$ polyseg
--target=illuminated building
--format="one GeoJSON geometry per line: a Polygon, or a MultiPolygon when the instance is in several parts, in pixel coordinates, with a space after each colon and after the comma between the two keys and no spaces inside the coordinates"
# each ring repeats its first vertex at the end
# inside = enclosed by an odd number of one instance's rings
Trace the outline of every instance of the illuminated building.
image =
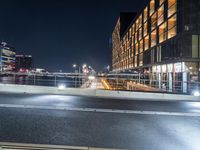
{"type": "Polygon", "coordinates": [[[30,55],[16,55],[15,69],[16,71],[20,71],[21,68],[21,71],[27,70],[27,71],[31,69],[32,69],[32,56],[30,55]]]}
{"type": "Polygon", "coordinates": [[[3,42],[0,45],[0,72],[7,71],[13,71],[15,67],[15,53],[13,48],[7,45],[7,43],[3,42]]]}
{"type": "MultiPolygon", "coordinates": [[[[136,72],[141,73],[144,79],[159,81],[158,87],[162,87],[162,81],[166,81],[166,86],[170,92],[178,82],[175,81],[181,81],[183,84],[193,80],[195,82],[200,81],[200,8],[199,10],[200,0],[149,0],[148,4],[139,12],[126,29],[126,30],[121,36],[119,32],[121,26],[119,17],[112,36],[112,66],[114,72],[121,72],[129,70],[136,72]]],[[[186,85],[181,85],[182,91],[187,93],[188,87],[186,85]]],[[[149,84],[154,84],[153,81],[149,84]]]]}

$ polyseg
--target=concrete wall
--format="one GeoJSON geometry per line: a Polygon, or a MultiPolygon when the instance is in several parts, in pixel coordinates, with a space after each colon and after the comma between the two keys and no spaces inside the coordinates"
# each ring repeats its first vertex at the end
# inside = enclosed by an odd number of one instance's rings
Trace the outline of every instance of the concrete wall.
{"type": "Polygon", "coordinates": [[[182,100],[189,101],[200,101],[200,97],[196,97],[188,95],[167,94],[161,93],[150,93],[138,92],[118,91],[99,90],[95,89],[74,88],[67,88],[63,90],[60,90],[56,87],[33,86],[25,85],[20,85],[4,84],[0,84],[0,92],[22,93],[41,94],[53,94],[60,95],[58,94],[65,95],[69,95],[88,96],[92,96],[96,97],[109,98],[122,99],[126,100],[127,99],[131,100],[138,99],[153,100],[172,101],[184,101],[182,100]]]}

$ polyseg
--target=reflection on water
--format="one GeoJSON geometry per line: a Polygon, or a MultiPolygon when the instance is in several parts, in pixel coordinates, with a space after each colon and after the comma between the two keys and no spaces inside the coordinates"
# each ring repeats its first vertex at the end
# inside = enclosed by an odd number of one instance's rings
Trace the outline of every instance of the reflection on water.
{"type": "Polygon", "coordinates": [[[13,84],[30,85],[47,86],[56,86],[61,83],[66,85],[66,87],[80,87],[82,80],[77,77],[64,77],[46,76],[0,76],[0,83],[7,84],[13,84]]]}

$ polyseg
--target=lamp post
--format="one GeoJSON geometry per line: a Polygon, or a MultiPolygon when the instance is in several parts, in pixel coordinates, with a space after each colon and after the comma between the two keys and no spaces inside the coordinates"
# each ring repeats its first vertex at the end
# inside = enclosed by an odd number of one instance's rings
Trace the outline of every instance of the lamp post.
{"type": "MultiPolygon", "coordinates": [[[[81,79],[80,74],[81,76],[81,68],[84,68],[88,66],[85,64],[81,65],[73,64],[73,68],[75,68],[75,72],[77,67],[78,67],[78,85],[80,85],[81,79]]],[[[76,80],[75,81],[76,83],[76,80]]],[[[76,84],[75,85],[76,87],[76,84]]]]}
{"type": "Polygon", "coordinates": [[[75,77],[75,89],[76,87],[76,81],[77,83],[76,79],[77,81],[76,71],[77,65],[75,64],[73,64],[74,71],[75,77]]]}

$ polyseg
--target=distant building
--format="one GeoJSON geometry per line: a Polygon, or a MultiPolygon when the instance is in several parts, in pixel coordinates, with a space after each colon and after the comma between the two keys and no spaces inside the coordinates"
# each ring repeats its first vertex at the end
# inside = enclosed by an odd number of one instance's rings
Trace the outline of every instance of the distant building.
{"type": "Polygon", "coordinates": [[[15,67],[15,58],[16,52],[15,54],[14,48],[11,47],[6,44],[8,43],[2,42],[0,45],[0,72],[9,71],[13,71],[15,67]]]}
{"type": "Polygon", "coordinates": [[[32,56],[30,55],[16,55],[15,68],[16,71],[26,72],[31,69],[32,69],[32,56]]]}
{"type": "Polygon", "coordinates": [[[198,83],[200,80],[200,8],[199,10],[200,0],[150,0],[137,14],[125,30],[121,23],[122,18],[120,15],[112,35],[112,67],[114,72],[127,72],[125,71],[137,72],[146,77],[144,78],[150,80],[150,85],[154,85],[154,81],[158,81],[156,87],[161,87],[162,81],[166,81],[165,83],[168,91],[172,91],[176,87],[182,87],[181,91],[186,92],[190,88],[187,84],[179,85],[180,82],[185,83],[193,81],[198,83]]]}

